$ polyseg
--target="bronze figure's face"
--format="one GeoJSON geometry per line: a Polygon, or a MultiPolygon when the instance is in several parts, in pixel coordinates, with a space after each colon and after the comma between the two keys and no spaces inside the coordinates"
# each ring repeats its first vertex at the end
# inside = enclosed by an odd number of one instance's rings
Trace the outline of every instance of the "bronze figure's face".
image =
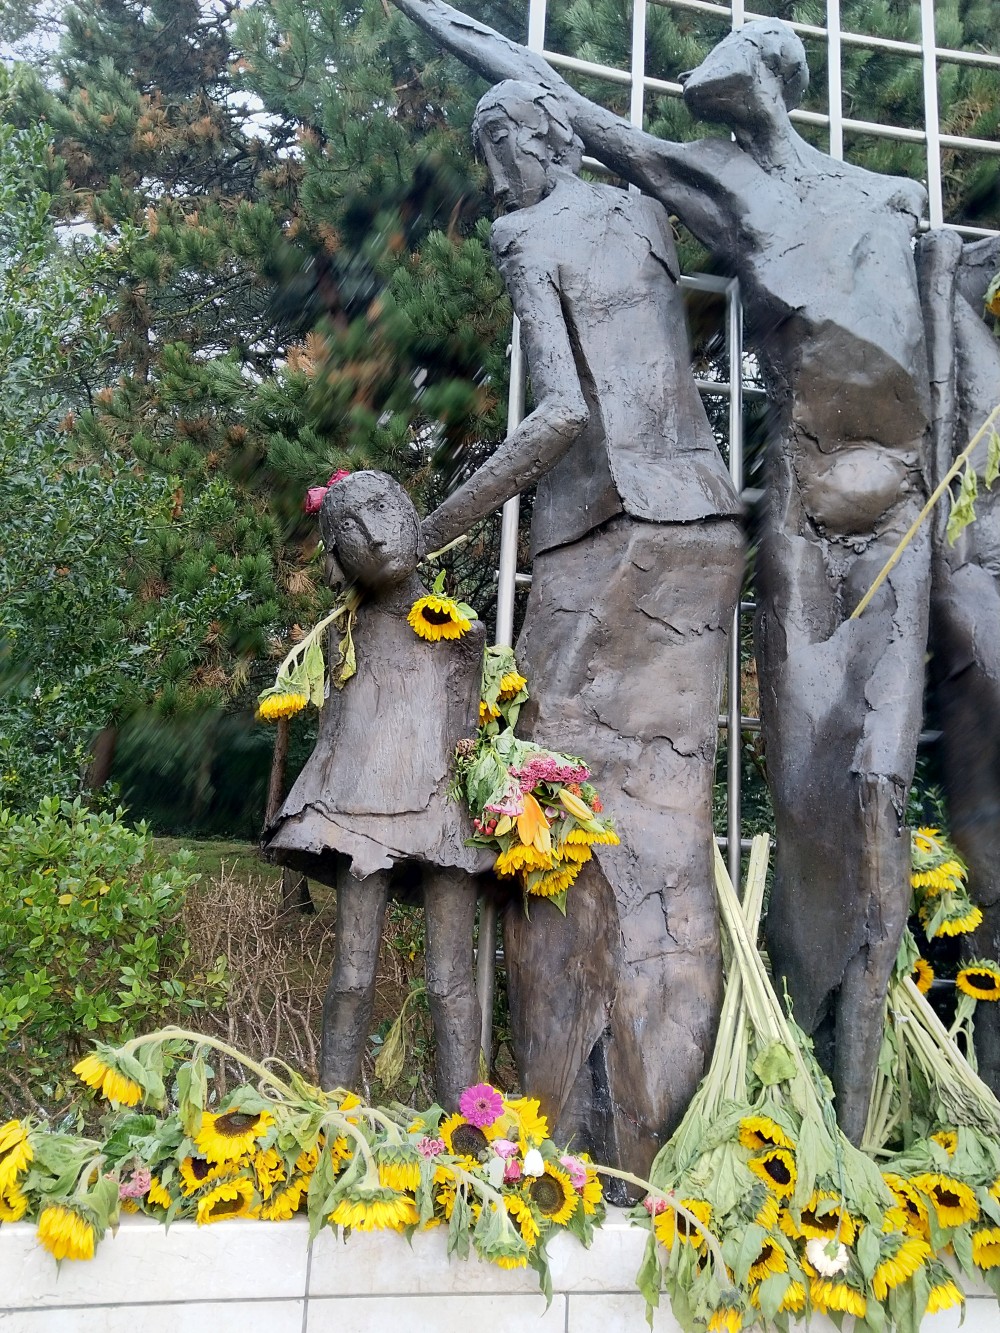
{"type": "Polygon", "coordinates": [[[473,139],[489,170],[494,196],[505,212],[535,205],[548,194],[555,183],[554,167],[562,167],[575,173],[579,170],[582,158],[582,145],[555,100],[540,86],[511,80],[500,84],[489,91],[479,103],[473,125],[473,139]]]}
{"type": "Polygon", "coordinates": [[[325,545],[347,579],[372,590],[400,584],[416,570],[420,555],[420,537],[419,520],[413,505],[403,489],[387,475],[372,471],[360,471],[332,486],[325,497],[320,513],[320,523],[325,545]]]}
{"type": "Polygon", "coordinates": [[[809,80],[803,45],[790,29],[777,21],[757,21],[733,32],[717,45],[695,69],[680,76],[686,105],[699,120],[737,126],[749,121],[776,90],[789,110],[797,105],[809,80]]]}

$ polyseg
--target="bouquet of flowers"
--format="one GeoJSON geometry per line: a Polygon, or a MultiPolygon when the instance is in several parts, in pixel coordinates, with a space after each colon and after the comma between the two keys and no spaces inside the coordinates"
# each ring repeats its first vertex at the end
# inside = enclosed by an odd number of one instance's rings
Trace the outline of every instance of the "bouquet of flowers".
{"type": "Polygon", "coordinates": [[[585,1155],[558,1151],[536,1100],[506,1097],[487,1083],[463,1091],[457,1112],[448,1115],[437,1105],[419,1113],[398,1104],[375,1108],[345,1090],[322,1092],[289,1069],[280,1076],[212,1038],[170,1027],[115,1048],[99,1044],[74,1071],[112,1103],[102,1142],[53,1131],[25,1120],[0,1125],[0,1221],[36,1220],[39,1240],[58,1259],[87,1259],[121,1213],[141,1212],[167,1225],[181,1217],[206,1225],[239,1216],[277,1221],[305,1213],[314,1237],[325,1225],[345,1232],[391,1229],[405,1234],[442,1224],[448,1230],[448,1252],[476,1253],[504,1268],[536,1267],[543,1290],[550,1291],[545,1246],[550,1235],[564,1227],[588,1245],[604,1213],[603,1192],[594,1166],[585,1155]],[[255,1072],[258,1078],[216,1098],[206,1057],[213,1048],[255,1072]]]}
{"type": "Polygon", "coordinates": [[[500,876],[519,879],[526,896],[549,898],[564,912],[566,893],[582,867],[591,858],[593,845],[617,845],[619,840],[590,779],[590,771],[582,759],[548,750],[517,738],[512,730],[519,708],[528,696],[526,679],[518,673],[510,648],[489,648],[485,657],[480,732],[476,739],[459,742],[456,752],[456,776],[452,794],[468,803],[476,835],[470,841],[496,850],[495,872],[500,876]]]}

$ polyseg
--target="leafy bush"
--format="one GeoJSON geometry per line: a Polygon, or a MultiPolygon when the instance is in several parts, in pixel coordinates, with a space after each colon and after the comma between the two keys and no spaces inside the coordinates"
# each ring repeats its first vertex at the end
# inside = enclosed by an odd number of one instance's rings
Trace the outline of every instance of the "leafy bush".
{"type": "Polygon", "coordinates": [[[0,807],[0,1113],[7,1098],[58,1106],[64,1095],[60,1081],[93,1037],[119,1043],[134,1033],[180,1017],[204,1002],[195,991],[207,989],[202,979],[186,983],[181,976],[189,950],[180,915],[185,893],[198,877],[187,870],[191,853],[180,852],[165,860],[155,852],[144,823],[130,829],[123,821],[123,811],[96,813],[80,803],[47,798],[33,814],[21,815],[0,807]]]}

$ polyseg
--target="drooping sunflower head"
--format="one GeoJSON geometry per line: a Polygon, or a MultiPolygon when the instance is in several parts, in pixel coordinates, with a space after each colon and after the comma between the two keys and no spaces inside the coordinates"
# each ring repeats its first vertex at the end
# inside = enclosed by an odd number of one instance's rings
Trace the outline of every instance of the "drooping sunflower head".
{"type": "Polygon", "coordinates": [[[719,1306],[712,1314],[707,1325],[707,1333],[739,1333],[743,1325],[743,1316],[741,1310],[734,1306],[719,1306]]]}
{"type": "Polygon", "coordinates": [[[407,617],[408,623],[418,636],[430,642],[459,639],[471,629],[471,622],[463,612],[458,602],[451,598],[429,593],[415,601],[407,617]]]}
{"type": "Polygon", "coordinates": [[[137,1104],[143,1096],[143,1089],[140,1084],[120,1071],[117,1067],[113,1056],[108,1049],[102,1048],[101,1054],[91,1053],[84,1057],[73,1067],[73,1071],[84,1083],[98,1090],[112,1103],[131,1107],[137,1104]]]}
{"type": "MultiPolygon", "coordinates": [[[[657,1239],[666,1249],[671,1249],[676,1239],[699,1248],[704,1245],[704,1238],[700,1230],[683,1214],[678,1213],[672,1206],[668,1206],[654,1216],[654,1232],[657,1239]]],[[[707,1229],[710,1225],[712,1217],[712,1209],[709,1201],[693,1198],[684,1198],[679,1201],[680,1205],[707,1229]]]]}
{"type": "Polygon", "coordinates": [[[524,879],[525,890],[529,895],[545,898],[555,897],[569,889],[579,873],[580,866],[577,862],[564,865],[556,865],[552,870],[537,872],[529,872],[524,879]]]}
{"type": "Polygon", "coordinates": [[[840,1196],[826,1191],[815,1191],[800,1215],[800,1234],[808,1238],[834,1239],[851,1246],[857,1233],[856,1222],[844,1206],[840,1196]]]}
{"type": "Polygon", "coordinates": [[[20,1189],[15,1180],[10,1180],[6,1185],[0,1188],[0,1223],[21,1221],[28,1209],[28,1198],[20,1189]]]}
{"type": "Polygon", "coordinates": [[[973,1190],[963,1182],[941,1174],[925,1173],[912,1178],[910,1183],[926,1197],[934,1206],[938,1224],[942,1227],[954,1227],[978,1219],[979,1207],[973,1190]]]}
{"type": "Polygon", "coordinates": [[[753,1152],[774,1148],[783,1148],[794,1152],[795,1144],[775,1121],[763,1115],[753,1115],[741,1119],[739,1123],[739,1141],[742,1146],[753,1152]]]}
{"type": "Polygon", "coordinates": [[[420,1220],[414,1199],[410,1195],[383,1188],[372,1190],[359,1188],[342,1197],[328,1219],[335,1225],[356,1231],[395,1230],[400,1231],[409,1226],[416,1226],[420,1220]]]}
{"type": "Polygon", "coordinates": [[[541,1215],[556,1225],[565,1225],[573,1214],[579,1204],[579,1197],[573,1189],[570,1179],[567,1173],[551,1162],[546,1162],[543,1174],[532,1179],[526,1190],[531,1202],[541,1215]]]}
{"type": "Polygon", "coordinates": [[[864,1318],[867,1310],[867,1303],[864,1294],[844,1280],[824,1278],[813,1278],[810,1283],[810,1298],[815,1309],[822,1313],[841,1312],[864,1318]]]}
{"type": "Polygon", "coordinates": [[[911,974],[911,978],[921,994],[925,995],[929,992],[934,980],[934,972],[930,963],[922,957],[918,957],[915,962],[911,974]]]}
{"type": "Polygon", "coordinates": [[[991,1001],[1000,1000],[1000,966],[990,960],[978,960],[969,964],[960,970],[956,978],[956,986],[966,994],[978,1000],[991,1001]]]}
{"type": "Polygon", "coordinates": [[[230,1163],[212,1164],[205,1157],[189,1156],[182,1159],[179,1166],[180,1184],[181,1192],[189,1197],[216,1180],[228,1177],[235,1170],[230,1163]]]}
{"type": "Polygon", "coordinates": [[[772,1274],[786,1272],[788,1267],[787,1257],[779,1241],[773,1237],[766,1237],[757,1256],[751,1266],[748,1273],[748,1280],[755,1283],[762,1281],[772,1274]]]}
{"type": "Polygon", "coordinates": [[[929,1228],[927,1206],[922,1195],[909,1180],[894,1173],[884,1172],[883,1177],[897,1203],[904,1213],[906,1218],[905,1230],[909,1234],[925,1238],[929,1237],[929,1228]]]}
{"type": "Polygon", "coordinates": [[[405,1143],[398,1144],[386,1143],[377,1148],[376,1157],[380,1183],[385,1187],[397,1192],[415,1191],[420,1184],[421,1172],[420,1164],[421,1158],[416,1149],[405,1143]]]}
{"type": "Polygon", "coordinates": [[[285,1184],[284,1188],[274,1193],[266,1204],[261,1207],[260,1216],[262,1220],[275,1221],[290,1220],[300,1208],[303,1197],[307,1189],[307,1182],[301,1178],[285,1184]]]}
{"type": "Polygon", "coordinates": [[[944,1266],[932,1261],[928,1266],[928,1275],[932,1284],[929,1292],[926,1314],[930,1315],[964,1303],[965,1297],[944,1266]]]}
{"type": "Polygon", "coordinates": [[[235,1177],[230,1179],[221,1181],[198,1201],[197,1210],[197,1221],[200,1226],[224,1220],[248,1215],[253,1207],[254,1189],[252,1182],[245,1177],[235,1177]]]}
{"type": "Polygon", "coordinates": [[[527,679],[515,670],[504,674],[499,683],[499,699],[505,702],[512,700],[527,687],[527,679]]]}
{"type": "Polygon", "coordinates": [[[877,1266],[871,1280],[873,1293],[879,1301],[884,1301],[888,1291],[902,1284],[921,1268],[934,1255],[930,1245],[923,1239],[911,1236],[903,1236],[895,1241],[889,1240],[883,1241],[882,1250],[883,1257],[877,1266]]]}
{"type": "Polygon", "coordinates": [[[33,1158],[33,1149],[28,1136],[28,1127],[18,1120],[11,1120],[0,1126],[0,1192],[15,1183],[19,1174],[25,1173],[33,1158]]]}
{"type": "Polygon", "coordinates": [[[932,901],[925,901],[920,910],[919,915],[929,939],[939,936],[951,937],[973,932],[981,925],[983,918],[982,910],[973,905],[964,893],[948,893],[942,909],[932,901]],[[938,918],[939,911],[943,914],[938,918]]]}
{"type": "Polygon", "coordinates": [[[204,1158],[214,1164],[237,1161],[252,1154],[257,1146],[266,1136],[275,1123],[273,1115],[266,1111],[250,1112],[232,1110],[217,1114],[203,1112],[201,1128],[193,1140],[204,1158]]]}
{"type": "Polygon", "coordinates": [[[552,869],[553,861],[551,853],[542,852],[532,844],[525,844],[515,840],[510,847],[499,855],[494,866],[495,871],[500,877],[511,876],[519,872],[528,873],[535,871],[552,869]]]}
{"type": "Polygon", "coordinates": [[[977,1267],[985,1271],[1000,1266],[1000,1227],[978,1228],[972,1235],[972,1246],[973,1260],[977,1267]]]}
{"type": "Polygon", "coordinates": [[[540,1230],[528,1201],[518,1194],[504,1194],[504,1200],[508,1211],[518,1227],[521,1237],[529,1248],[534,1245],[540,1234],[540,1230]]]}
{"type": "Polygon", "coordinates": [[[954,1155],[958,1145],[958,1135],[956,1131],[951,1129],[945,1129],[934,1132],[930,1137],[932,1141],[939,1145],[949,1156],[954,1155]]]}
{"type": "Polygon", "coordinates": [[[91,1219],[77,1208],[67,1203],[52,1203],[46,1205],[39,1215],[37,1232],[38,1240],[58,1260],[66,1259],[81,1260],[93,1258],[96,1238],[96,1230],[91,1219]]]}
{"type": "Polygon", "coordinates": [[[293,716],[304,709],[308,703],[308,697],[298,690],[269,692],[259,697],[256,718],[265,721],[274,721],[293,716]]]}
{"type": "Polygon", "coordinates": [[[797,1177],[795,1160],[791,1152],[783,1148],[774,1148],[750,1159],[748,1166],[778,1198],[793,1194],[797,1177]]]}

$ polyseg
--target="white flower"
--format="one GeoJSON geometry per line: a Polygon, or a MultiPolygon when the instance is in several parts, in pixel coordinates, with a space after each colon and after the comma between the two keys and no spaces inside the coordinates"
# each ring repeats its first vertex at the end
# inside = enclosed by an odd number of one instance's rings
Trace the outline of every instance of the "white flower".
{"type": "Polygon", "coordinates": [[[523,1172],[525,1176],[537,1177],[544,1174],[544,1161],[540,1152],[537,1148],[532,1148],[524,1155],[523,1168],[523,1172]]]}
{"type": "Polygon", "coordinates": [[[842,1243],[830,1241],[823,1238],[815,1237],[809,1239],[806,1244],[806,1257],[822,1277],[829,1277],[844,1272],[849,1265],[849,1256],[847,1248],[842,1243]],[[831,1248],[836,1243],[836,1249],[831,1257],[831,1248]]]}

